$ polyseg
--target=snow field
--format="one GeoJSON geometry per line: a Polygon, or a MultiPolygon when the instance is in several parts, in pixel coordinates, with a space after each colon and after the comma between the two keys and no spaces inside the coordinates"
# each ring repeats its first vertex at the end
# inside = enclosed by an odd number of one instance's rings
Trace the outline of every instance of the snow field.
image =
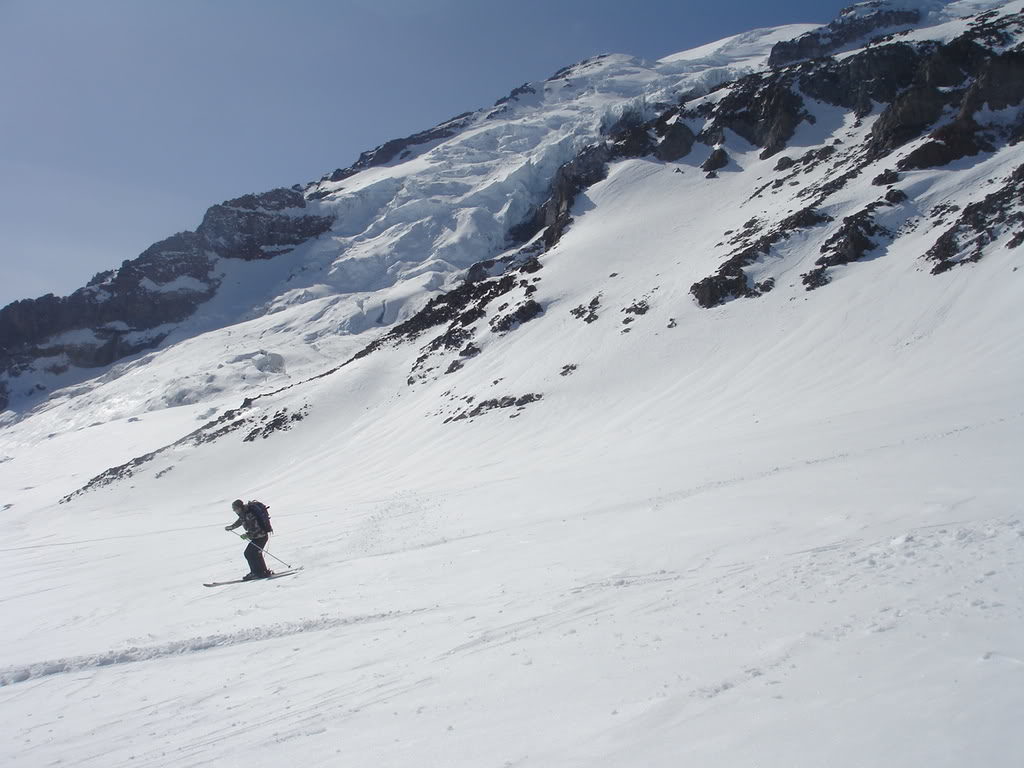
{"type": "MultiPolygon", "coordinates": [[[[175,345],[0,432],[0,505],[8,525],[0,686],[0,761],[13,765],[137,766],[310,764],[488,766],[996,766],[1016,767],[1024,745],[1017,723],[1024,701],[1024,638],[1021,373],[1020,254],[996,243],[982,261],[933,277],[921,257],[943,229],[924,215],[942,201],[965,205],[1022,160],[1020,147],[900,179],[919,207],[891,211],[890,227],[921,217],[918,228],[834,273],[831,285],[808,293],[799,282],[841,220],[884,194],[871,167],[821,207],[835,220],[779,243],[751,272],[778,280],[773,292],[702,311],[687,292],[731,251],[724,234],[756,216],[770,223],[807,204],[798,192],[836,170],[824,163],[792,186],[748,200],[775,165],[730,135],[731,165],[709,181],[699,169],[707,148],[672,166],[643,160],[621,162],[577,200],[574,223],[534,276],[543,315],[504,335],[477,324],[480,354],[447,376],[448,357],[435,356],[436,372],[410,385],[405,381],[429,334],[411,346],[385,348],[312,382],[303,378],[342,363],[371,337],[336,333],[371,329],[379,312],[404,313],[443,283],[447,268],[377,291],[335,298],[324,275],[337,267],[323,243],[293,257],[312,273],[267,314],[175,345]],[[244,429],[204,445],[169,448],[128,478],[59,506],[58,499],[104,469],[169,444],[244,398],[290,384],[294,387],[254,401],[252,413],[305,412],[288,430],[243,443],[244,429]],[[287,579],[204,590],[202,581],[242,575],[241,541],[222,530],[237,496],[268,502],[276,529],[269,551],[306,570],[287,579]],[[522,409],[496,409],[470,420],[443,421],[490,397],[543,395],[522,409]],[[569,312],[599,296],[596,321],[588,325],[569,312]],[[172,409],[156,405],[174,392],[197,393],[172,409]],[[284,367],[255,365],[271,353],[283,357],[284,367]]],[[[429,147],[409,163],[455,198],[480,188],[489,205],[500,198],[479,166],[457,181],[459,158],[487,165],[488,130],[429,147]]],[[[413,197],[380,214],[401,187],[397,165],[342,182],[347,204],[360,225],[416,218],[413,197]]],[[[792,155],[836,138],[857,146],[871,126],[849,124],[818,104],[817,121],[792,141],[792,155]]],[[[589,64],[595,85],[610,71],[624,90],[635,62],[621,57],[589,64]]],[[[446,243],[485,238],[487,229],[469,211],[446,243]]],[[[544,114],[539,99],[522,107],[571,131],[566,114],[544,114]]],[[[506,136],[551,153],[539,130],[506,136]]],[[[599,94],[584,106],[594,117],[616,100],[599,94]]],[[[721,45],[697,57],[717,67],[721,45]]],[[[678,57],[658,67],[690,67],[693,57],[678,57]]]]}
{"type": "MultiPolygon", "coordinates": [[[[669,191],[680,175],[639,162],[623,163],[583,201],[576,223],[536,275],[546,315],[503,337],[481,339],[484,353],[456,374],[408,387],[404,381],[414,349],[382,350],[328,377],[270,398],[261,408],[310,406],[310,417],[269,439],[243,444],[240,436],[168,455],[132,479],[30,517],[7,551],[11,576],[6,608],[17,619],[6,639],[0,698],[7,712],[6,758],[21,764],[279,764],[284,759],[404,765],[676,765],[686,759],[709,765],[962,765],[967,760],[1010,766],[1020,747],[1012,725],[1021,703],[1021,511],[1017,291],[1006,254],[935,279],[898,252],[851,268],[829,288],[786,302],[784,292],[701,312],[683,299],[703,253],[662,234],[678,214],[669,191]],[[204,590],[199,582],[241,572],[240,543],[221,530],[237,494],[270,502],[277,530],[270,551],[307,570],[277,582],[204,590]],[[444,425],[445,393],[544,393],[513,420],[502,411],[444,425]],[[601,291],[600,319],[588,326],[567,313],[601,291]],[[651,310],[626,327],[621,309],[649,292],[651,310]],[[623,241],[644,258],[623,255],[623,241]]],[[[743,216],[707,195],[694,217],[743,216]]]]}

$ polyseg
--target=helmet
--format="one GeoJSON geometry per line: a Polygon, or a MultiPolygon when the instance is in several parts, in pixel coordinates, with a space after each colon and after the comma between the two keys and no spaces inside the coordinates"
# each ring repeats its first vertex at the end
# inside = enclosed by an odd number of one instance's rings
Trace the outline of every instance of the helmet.
{"type": "Polygon", "coordinates": [[[245,506],[244,502],[240,499],[235,499],[232,504],[232,509],[237,512],[239,512],[243,510],[245,506]]]}

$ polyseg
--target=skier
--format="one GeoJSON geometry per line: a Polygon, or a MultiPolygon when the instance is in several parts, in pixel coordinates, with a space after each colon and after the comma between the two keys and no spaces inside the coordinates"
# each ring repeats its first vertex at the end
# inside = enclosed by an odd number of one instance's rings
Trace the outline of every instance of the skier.
{"type": "Polygon", "coordinates": [[[259,501],[251,501],[247,504],[240,499],[236,499],[232,504],[232,509],[236,514],[238,519],[224,529],[230,531],[240,526],[244,526],[246,533],[241,537],[249,541],[244,553],[250,568],[250,573],[242,577],[246,580],[270,577],[273,573],[267,568],[263,555],[263,551],[266,547],[269,536],[273,531],[266,506],[259,501]]]}

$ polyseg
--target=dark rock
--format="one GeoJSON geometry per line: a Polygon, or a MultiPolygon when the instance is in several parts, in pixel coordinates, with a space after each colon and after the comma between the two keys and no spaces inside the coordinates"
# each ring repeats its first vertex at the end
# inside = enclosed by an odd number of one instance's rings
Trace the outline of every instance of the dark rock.
{"type": "Polygon", "coordinates": [[[864,13],[865,4],[843,8],[839,17],[820,29],[805,33],[794,40],[779,42],[773,46],[768,62],[771,67],[781,67],[799,60],[824,57],[880,31],[909,26],[919,23],[921,13],[917,10],[905,10],[886,8],[883,3],[877,1],[874,13],[864,13]]]}
{"type": "Polygon", "coordinates": [[[271,417],[264,416],[260,419],[258,424],[243,438],[243,442],[254,442],[257,438],[266,439],[274,433],[291,429],[294,423],[301,421],[306,417],[306,409],[289,413],[288,408],[282,408],[271,417]]]}
{"type": "Polygon", "coordinates": [[[978,127],[971,118],[967,118],[950,123],[931,133],[932,139],[914,150],[896,165],[901,170],[924,169],[943,166],[958,159],[968,156],[974,156],[983,151],[990,151],[994,149],[990,143],[977,135],[978,127]]]}
{"type": "Polygon", "coordinates": [[[638,158],[651,154],[655,148],[655,144],[646,125],[631,125],[615,131],[610,137],[611,150],[615,158],[638,158]]]}
{"type": "Polygon", "coordinates": [[[394,159],[407,148],[455,136],[470,124],[473,118],[473,113],[467,112],[456,116],[428,130],[417,133],[410,136],[388,141],[371,150],[362,153],[351,168],[357,172],[365,169],[384,165],[394,159]]]}
{"type": "Polygon", "coordinates": [[[88,368],[106,366],[124,357],[157,346],[167,335],[166,331],[147,335],[143,332],[182,321],[216,293],[220,283],[213,277],[214,257],[268,259],[330,229],[332,217],[296,216],[286,213],[307,206],[301,192],[284,188],[245,196],[211,207],[195,232],[181,232],[149,247],[136,259],[124,261],[119,269],[98,273],[87,286],[62,299],[49,295],[35,299],[18,301],[0,310],[0,374],[16,375],[38,357],[63,356],[70,365],[88,368]],[[57,335],[75,330],[91,330],[96,341],[69,343],[51,340],[57,335]]]}
{"type": "Polygon", "coordinates": [[[1008,246],[1017,248],[1024,240],[1024,165],[1020,165],[1006,180],[1002,187],[979,201],[966,206],[953,226],[943,233],[925,255],[924,259],[936,262],[931,274],[940,274],[956,266],[979,261],[984,256],[984,248],[1009,232],[1014,233],[1008,246]]]}
{"type": "Polygon", "coordinates": [[[610,54],[599,54],[572,65],[561,68],[548,78],[545,82],[552,82],[560,80],[568,80],[570,76],[575,72],[585,71],[591,64],[598,62],[610,56],[610,54]]]}
{"type": "Polygon", "coordinates": [[[750,293],[748,286],[747,276],[739,266],[726,264],[715,275],[707,277],[693,284],[690,291],[700,306],[706,308],[710,308],[723,303],[729,299],[746,296],[750,293]]]}
{"type": "Polygon", "coordinates": [[[785,171],[791,168],[795,165],[795,161],[790,156],[781,156],[778,160],[774,168],[775,171],[785,171]]]}
{"type": "Polygon", "coordinates": [[[511,313],[494,319],[491,323],[491,327],[498,333],[504,333],[519,327],[521,325],[543,314],[543,308],[539,303],[532,299],[528,299],[511,313]]]}
{"type": "Polygon", "coordinates": [[[824,266],[818,266],[801,275],[801,281],[808,291],[816,289],[824,286],[831,282],[831,276],[827,274],[827,268],[824,266]]]}
{"type": "Polygon", "coordinates": [[[932,86],[914,86],[899,95],[882,113],[872,128],[869,143],[869,157],[879,157],[917,137],[940,118],[950,99],[948,95],[932,86]]]}
{"type": "MultiPolygon", "coordinates": [[[[351,168],[340,169],[342,168],[337,169],[323,179],[324,181],[339,182],[349,178],[359,172],[357,168],[351,168]]],[[[330,193],[324,193],[325,195],[330,193]]]]}
{"type": "Polygon", "coordinates": [[[531,238],[544,229],[543,243],[547,249],[557,243],[570,221],[569,212],[578,192],[607,177],[607,163],[613,154],[609,146],[602,142],[585,148],[577,157],[561,166],[556,173],[551,185],[549,197],[540,207],[531,212],[522,222],[510,229],[510,236],[515,241],[522,242],[531,238]]]}
{"type": "Polygon", "coordinates": [[[306,202],[301,192],[291,188],[278,188],[267,192],[258,194],[250,194],[222,203],[223,207],[254,211],[258,210],[275,212],[292,208],[306,208],[306,202]]]}
{"type": "Polygon", "coordinates": [[[886,169],[872,180],[870,184],[877,186],[883,186],[893,184],[898,182],[900,178],[899,174],[894,169],[886,169]]]}
{"type": "Polygon", "coordinates": [[[509,395],[485,400],[477,404],[470,410],[466,410],[445,419],[445,423],[455,422],[478,417],[489,411],[497,409],[505,409],[514,407],[521,410],[529,404],[542,400],[542,395],[536,392],[520,396],[509,395]]]}
{"type": "Polygon", "coordinates": [[[730,158],[727,152],[720,147],[713,150],[710,155],[700,167],[707,172],[713,172],[722,169],[728,165],[730,158]]]}
{"type": "Polygon", "coordinates": [[[250,195],[213,206],[208,210],[195,233],[204,239],[205,246],[222,257],[249,260],[264,260],[289,251],[293,247],[328,231],[333,223],[333,217],[315,216],[291,216],[278,214],[282,210],[306,207],[302,194],[286,189],[278,189],[260,196],[250,195]]]}
{"type": "Polygon", "coordinates": [[[352,166],[343,169],[339,168],[312,184],[308,194],[308,199],[317,200],[330,195],[330,191],[317,189],[317,184],[325,182],[339,182],[369,168],[385,165],[396,158],[408,156],[412,147],[455,136],[471,124],[475,118],[474,113],[468,112],[456,116],[432,128],[407,137],[390,140],[371,150],[363,152],[352,166]]]}
{"type": "Polygon", "coordinates": [[[570,311],[570,315],[582,320],[588,324],[592,323],[598,319],[598,315],[597,310],[600,304],[600,295],[592,298],[587,306],[580,305],[570,311]]]}
{"type": "Polygon", "coordinates": [[[973,116],[985,105],[992,109],[997,110],[1019,105],[1024,99],[1024,54],[1011,52],[985,59],[972,71],[976,76],[959,100],[959,111],[954,120],[932,132],[930,141],[916,149],[899,163],[900,169],[921,169],[943,166],[955,160],[985,152],[995,151],[992,143],[983,135],[973,116]]]}
{"type": "Polygon", "coordinates": [[[872,102],[887,103],[892,101],[900,91],[913,83],[920,67],[921,53],[913,46],[903,43],[897,43],[878,48],[871,48],[839,61],[830,59],[802,64],[797,69],[800,90],[808,96],[823,102],[853,110],[858,117],[864,117],[872,111],[872,102]]]}
{"type": "Polygon", "coordinates": [[[683,122],[676,122],[667,126],[654,150],[655,157],[664,162],[675,162],[687,156],[691,151],[697,137],[683,122]]]}
{"type": "Polygon", "coordinates": [[[451,330],[464,327],[466,319],[483,317],[482,311],[490,302],[514,289],[518,283],[515,274],[509,274],[478,282],[465,282],[453,290],[432,298],[422,309],[410,318],[397,325],[359,354],[363,356],[386,342],[414,340],[429,330],[445,324],[452,324],[451,330]]]}
{"type": "Polygon", "coordinates": [[[986,104],[993,110],[1001,110],[1011,106],[1018,106],[1024,99],[1024,52],[1012,51],[987,59],[982,66],[976,80],[968,89],[964,96],[961,116],[972,115],[986,104]]]}
{"type": "Polygon", "coordinates": [[[901,190],[897,189],[891,189],[885,193],[884,199],[890,204],[893,205],[897,205],[907,201],[909,199],[907,194],[901,190]]]}
{"type": "Polygon", "coordinates": [[[622,312],[632,315],[641,316],[647,313],[651,307],[646,299],[641,299],[636,301],[631,305],[623,309],[622,312]]]}
{"type": "MultiPolygon", "coordinates": [[[[769,291],[774,287],[775,281],[771,278],[752,286],[743,268],[752,264],[769,254],[773,245],[789,238],[794,231],[810,228],[831,221],[830,217],[809,207],[800,210],[782,220],[778,225],[765,235],[733,252],[716,273],[693,284],[689,290],[701,307],[710,308],[729,300],[742,297],[753,298],[769,291]]],[[[757,220],[753,218],[748,225],[757,220]]]]}
{"type": "Polygon", "coordinates": [[[498,99],[493,106],[501,106],[511,101],[516,100],[521,96],[528,94],[536,94],[536,90],[528,83],[524,83],[524,84],[512,90],[508,96],[498,99]]]}
{"type": "Polygon", "coordinates": [[[880,204],[872,204],[856,214],[845,217],[839,229],[825,241],[821,248],[822,256],[815,261],[819,268],[803,275],[803,281],[809,290],[829,282],[823,271],[829,267],[852,263],[862,258],[864,254],[875,249],[878,244],[873,238],[881,236],[892,237],[892,232],[874,222],[874,210],[880,204]]]}
{"type": "Polygon", "coordinates": [[[115,270],[106,270],[98,273],[91,278],[86,285],[86,287],[96,286],[108,281],[115,276],[115,270]]]}
{"type": "Polygon", "coordinates": [[[792,136],[800,122],[811,117],[804,107],[803,98],[791,88],[791,76],[776,76],[750,75],[731,85],[729,93],[713,106],[711,121],[698,138],[705,143],[712,144],[724,143],[726,129],[731,130],[752,144],[763,148],[761,158],[767,158],[781,151],[792,136]]]}
{"type": "Polygon", "coordinates": [[[479,282],[488,278],[502,275],[513,270],[529,274],[535,273],[541,269],[542,265],[536,255],[543,249],[543,244],[535,243],[520,249],[510,255],[497,259],[483,260],[472,265],[467,272],[466,282],[479,282]]]}

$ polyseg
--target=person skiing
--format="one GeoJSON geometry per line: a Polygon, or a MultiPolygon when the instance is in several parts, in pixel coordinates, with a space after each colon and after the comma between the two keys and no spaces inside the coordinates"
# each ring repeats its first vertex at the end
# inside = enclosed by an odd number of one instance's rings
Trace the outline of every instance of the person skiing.
{"type": "Polygon", "coordinates": [[[232,509],[238,517],[234,523],[226,526],[224,530],[231,531],[243,525],[246,533],[241,537],[249,542],[244,552],[250,571],[242,580],[247,580],[270,577],[273,573],[267,568],[263,555],[269,536],[273,531],[270,521],[267,506],[257,501],[251,501],[247,504],[237,498],[232,504],[232,509]]]}

